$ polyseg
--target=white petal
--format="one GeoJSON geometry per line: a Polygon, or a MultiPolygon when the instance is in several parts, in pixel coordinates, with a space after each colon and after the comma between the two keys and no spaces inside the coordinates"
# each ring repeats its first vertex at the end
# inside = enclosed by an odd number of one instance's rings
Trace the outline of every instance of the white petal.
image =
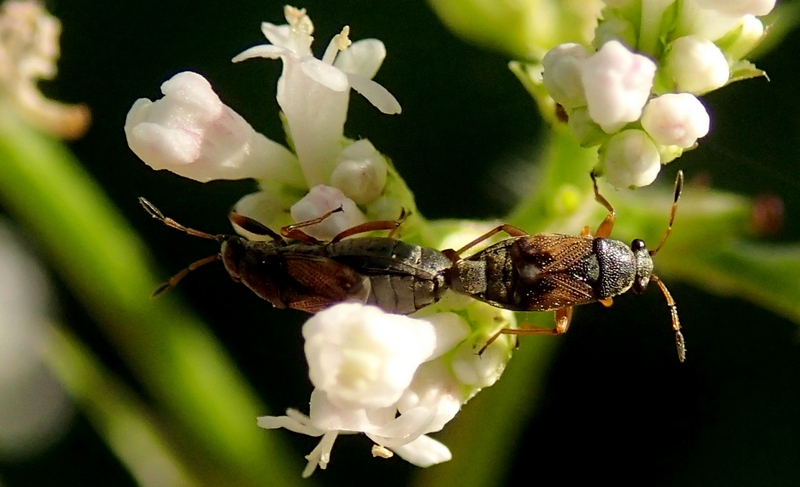
{"type": "Polygon", "coordinates": [[[543,77],[543,84],[552,98],[558,103],[567,108],[573,108],[582,106],[586,104],[581,76],[581,65],[584,60],[589,57],[588,51],[581,44],[568,43],[559,45],[548,51],[541,62],[544,68],[543,77]]]}
{"type": "Polygon", "coordinates": [[[471,332],[469,325],[461,316],[451,312],[444,312],[419,318],[432,324],[436,333],[436,348],[428,360],[432,360],[448,352],[468,337],[471,332]]]}
{"type": "Polygon", "coordinates": [[[368,432],[393,420],[396,415],[396,408],[392,405],[387,407],[371,409],[358,408],[352,409],[340,408],[329,401],[327,393],[316,388],[311,393],[310,408],[310,421],[316,429],[327,431],[368,432]]]}
{"type": "Polygon", "coordinates": [[[267,22],[262,22],[261,26],[261,30],[263,34],[271,44],[281,47],[287,47],[289,43],[289,39],[292,33],[291,27],[288,25],[277,25],[267,22]]]}
{"type": "Polygon", "coordinates": [[[424,407],[418,407],[407,411],[385,425],[367,432],[367,436],[377,443],[390,448],[402,445],[410,442],[423,434],[430,429],[429,427],[434,418],[434,412],[428,408],[424,407]]]}
{"type": "Polygon", "coordinates": [[[730,72],[727,60],[721,50],[710,40],[694,35],[679,37],[670,44],[666,62],[666,70],[675,82],[677,91],[685,91],[696,94],[702,94],[724,86],[729,78],[730,72]]]}
{"type": "Polygon", "coordinates": [[[399,456],[410,463],[423,468],[438,464],[452,459],[452,455],[448,448],[443,444],[427,436],[423,435],[408,444],[390,449],[399,456]]]}
{"type": "Polygon", "coordinates": [[[276,429],[283,428],[293,432],[315,437],[321,436],[326,432],[308,424],[304,424],[288,416],[263,416],[257,418],[257,425],[262,428],[267,429],[276,429]]]}
{"type": "Polygon", "coordinates": [[[650,100],[645,107],[641,120],[642,126],[653,139],[659,144],[670,146],[674,145],[684,149],[692,147],[696,143],[697,139],[708,134],[710,121],[708,113],[698,98],[689,93],[669,93],[650,100]]]}
{"type": "Polygon", "coordinates": [[[401,113],[401,106],[394,96],[384,87],[368,78],[355,74],[348,73],[347,78],[351,87],[365,97],[368,101],[382,112],[388,114],[397,114],[401,113]]]}
{"type": "Polygon", "coordinates": [[[282,47],[264,44],[252,47],[240,53],[231,60],[235,63],[254,58],[261,58],[276,59],[282,56],[291,55],[291,52],[282,47]]]}
{"type": "Polygon", "coordinates": [[[307,57],[302,60],[300,64],[303,73],[313,80],[331,90],[339,92],[344,91],[349,89],[348,78],[341,70],[312,57],[307,57]]]}
{"type": "Polygon", "coordinates": [[[386,50],[384,45],[380,40],[374,39],[365,39],[353,43],[345,50],[339,53],[333,65],[348,74],[357,74],[368,79],[372,79],[379,69],[386,55],[386,50]]]}

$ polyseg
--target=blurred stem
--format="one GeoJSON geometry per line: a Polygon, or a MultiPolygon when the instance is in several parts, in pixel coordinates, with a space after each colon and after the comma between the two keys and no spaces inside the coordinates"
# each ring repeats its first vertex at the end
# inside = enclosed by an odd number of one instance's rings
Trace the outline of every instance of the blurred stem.
{"type": "Polygon", "coordinates": [[[256,416],[268,413],[208,329],[185,309],[168,297],[154,301],[149,297],[157,282],[147,268],[149,259],[138,237],[118,213],[102,191],[61,143],[32,130],[5,107],[0,106],[0,199],[34,233],[55,268],[86,308],[152,397],[171,417],[170,422],[182,436],[184,448],[195,456],[195,463],[213,469],[224,485],[290,485],[299,481],[300,466],[287,460],[287,450],[274,443],[275,436],[256,428],[256,416]]]}
{"type": "Polygon", "coordinates": [[[191,471],[175,454],[179,450],[166,444],[169,435],[161,429],[138,398],[105,368],[90,351],[65,329],[55,326],[53,336],[47,344],[44,354],[45,359],[61,382],[80,406],[98,433],[127,468],[139,485],[144,487],[167,485],[178,487],[201,485],[196,479],[190,479],[187,472],[191,471]]]}

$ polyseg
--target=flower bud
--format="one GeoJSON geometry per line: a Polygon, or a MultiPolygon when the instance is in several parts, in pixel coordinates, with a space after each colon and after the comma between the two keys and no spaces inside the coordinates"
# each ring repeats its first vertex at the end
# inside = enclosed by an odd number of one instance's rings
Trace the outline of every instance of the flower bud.
{"type": "Polygon", "coordinates": [[[618,41],[611,41],[582,63],[582,79],[590,117],[607,133],[614,133],[627,123],[637,121],[650,94],[656,67],[655,63],[645,56],[633,53],[618,41]]]}
{"type": "Polygon", "coordinates": [[[684,91],[696,94],[702,94],[724,86],[730,77],[730,71],[726,58],[720,49],[710,40],[694,35],[687,35],[673,41],[668,48],[668,53],[666,59],[666,71],[674,81],[676,91],[684,91]]]}
{"type": "Polygon", "coordinates": [[[764,25],[759,19],[751,15],[746,15],[741,17],[739,25],[724,37],[718,41],[719,45],[727,57],[727,58],[736,60],[744,58],[748,54],[759,44],[764,37],[764,25]]]}
{"type": "Polygon", "coordinates": [[[603,172],[608,182],[618,188],[630,188],[650,185],[655,179],[661,166],[658,148],[643,130],[625,130],[613,136],[606,145],[602,158],[603,172]]]}
{"type": "Polygon", "coordinates": [[[364,139],[351,144],[342,151],[338,158],[339,162],[331,175],[331,185],[341,190],[349,198],[358,204],[365,204],[371,202],[381,194],[386,183],[387,173],[387,165],[385,160],[368,140],[364,139]]]}
{"type": "Polygon", "coordinates": [[[349,199],[337,188],[321,185],[311,188],[308,194],[291,207],[291,215],[296,222],[301,222],[317,218],[327,212],[341,207],[342,211],[334,213],[320,223],[308,226],[301,229],[307,234],[320,240],[330,240],[341,232],[366,221],[365,217],[353,201],[349,199]]]}
{"type": "Polygon", "coordinates": [[[581,79],[581,64],[589,55],[586,49],[581,45],[573,43],[559,45],[549,50],[542,60],[544,69],[543,78],[543,84],[552,98],[566,108],[575,108],[586,104],[581,79]]]}
{"type": "Polygon", "coordinates": [[[696,143],[697,139],[703,137],[708,133],[710,121],[707,111],[698,98],[688,93],[669,93],[650,100],[643,110],[641,121],[642,126],[656,143],[664,145],[674,145],[684,149],[692,147],[696,143]]]}
{"type": "Polygon", "coordinates": [[[199,74],[183,71],[161,85],[161,90],[165,97],[154,102],[147,99],[138,99],[128,113],[125,125],[125,131],[129,146],[144,162],[156,170],[165,169],[185,177],[203,182],[215,179],[233,179],[258,178],[284,182],[300,187],[304,184],[296,158],[289,150],[258,133],[237,113],[222,103],[207,81],[199,74]]]}

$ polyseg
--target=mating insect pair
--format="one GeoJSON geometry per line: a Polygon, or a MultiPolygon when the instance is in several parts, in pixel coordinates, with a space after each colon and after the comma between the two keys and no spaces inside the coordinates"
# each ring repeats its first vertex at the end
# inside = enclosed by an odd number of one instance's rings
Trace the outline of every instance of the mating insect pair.
{"type": "Polygon", "coordinates": [[[339,209],[315,219],[282,228],[280,235],[252,219],[232,212],[230,220],[251,233],[268,237],[271,241],[252,241],[236,235],[213,235],[189,229],[166,217],[142,197],[140,201],[153,218],[189,234],[222,242],[221,253],[197,261],[179,273],[157,290],[156,294],[174,285],[190,271],[221,258],[231,278],[242,283],[277,307],[289,307],[314,313],[338,302],[354,300],[376,305],[391,313],[408,314],[439,300],[448,288],[502,308],[518,311],[555,311],[556,328],[551,329],[526,325],[517,329],[503,329],[488,340],[482,351],[502,334],[560,334],[567,331],[574,306],[598,301],[609,307],[614,297],[632,289],[637,293],[643,293],[652,279],[661,288],[669,306],[679,359],[685,360],[685,346],[674,300],[665,286],[653,273],[652,257],[660,250],[671,231],[683,183],[683,175],[679,172],[676,179],[674,197],[667,229],[656,250],[648,251],[644,242],[636,238],[630,246],[609,238],[616,216],[613,207],[600,193],[593,175],[595,199],[609,211],[593,236],[587,226],[579,236],[543,233],[532,236],[511,225],[499,226],[457,250],[439,251],[405,243],[390,236],[347,238],[367,231],[396,229],[401,221],[370,222],[343,231],[328,242],[320,242],[300,229],[321,222],[339,209]],[[511,236],[465,259],[460,255],[501,231],[511,236]]]}

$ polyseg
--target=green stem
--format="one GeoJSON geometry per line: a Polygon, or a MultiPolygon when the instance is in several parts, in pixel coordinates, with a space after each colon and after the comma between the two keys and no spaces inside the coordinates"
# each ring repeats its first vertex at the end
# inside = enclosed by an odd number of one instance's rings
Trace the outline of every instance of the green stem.
{"type": "Polygon", "coordinates": [[[231,485],[290,485],[297,480],[300,466],[288,460],[286,450],[275,443],[275,436],[257,428],[255,418],[267,412],[207,327],[171,298],[152,300],[149,295],[158,283],[148,269],[149,258],[136,234],[116,211],[103,192],[62,144],[33,131],[7,110],[0,108],[0,197],[7,208],[25,223],[41,244],[53,265],[160,407],[164,409],[184,438],[186,449],[196,455],[197,462],[219,469],[218,476],[231,485]]]}

